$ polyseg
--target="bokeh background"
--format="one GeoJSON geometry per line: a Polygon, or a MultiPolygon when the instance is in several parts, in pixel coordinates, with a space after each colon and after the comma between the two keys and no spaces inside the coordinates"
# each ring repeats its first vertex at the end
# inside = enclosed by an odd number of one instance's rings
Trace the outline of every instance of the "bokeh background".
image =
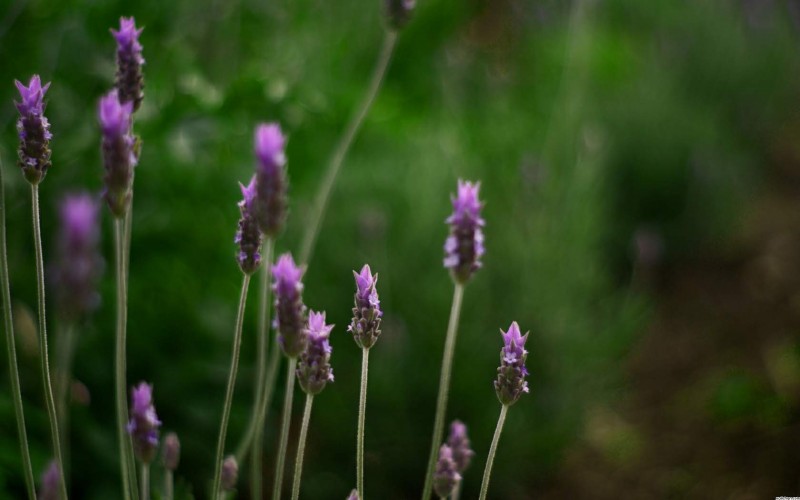
{"type": "MultiPolygon", "coordinates": [[[[332,338],[336,382],[316,399],[306,454],[303,497],[343,499],[353,486],[360,353],[347,332],[354,285],[351,272],[367,262],[381,274],[379,290],[385,311],[384,335],[372,351],[366,435],[366,492],[371,498],[412,499],[422,490],[452,285],[441,263],[450,196],[458,178],[481,180],[487,223],[485,265],[466,290],[447,419],[466,421],[477,456],[465,479],[464,498],[475,497],[499,408],[492,386],[501,342],[498,329],[516,319],[529,334],[530,394],[511,409],[496,460],[490,498],[760,498],[800,494],[800,115],[800,3],[795,0],[442,0],[420,1],[413,20],[402,33],[383,87],[342,169],[306,279],[305,299],[337,325],[332,338]]],[[[184,449],[178,476],[180,494],[203,497],[210,477],[241,277],[233,257],[239,187],[253,172],[252,132],[257,122],[277,119],[287,132],[292,211],[277,251],[296,251],[327,158],[365,88],[384,33],[380,0],[94,1],[1,0],[0,10],[0,152],[6,179],[10,272],[28,428],[36,471],[43,469],[50,453],[35,341],[35,282],[28,188],[15,165],[15,80],[37,73],[54,84],[48,94],[54,166],[41,187],[46,258],[54,260],[58,200],[68,191],[102,189],[96,102],[113,84],[115,44],[108,29],[130,14],[144,27],[146,96],[135,125],[144,145],[136,180],[129,305],[129,381],[151,380],[164,429],[178,432],[184,449]]],[[[74,376],[84,389],[70,406],[73,498],[104,499],[119,497],[112,377],[114,294],[110,217],[104,210],[103,245],[107,271],[101,283],[102,306],[79,330],[74,376]]],[[[4,367],[0,397],[0,497],[19,498],[24,493],[8,376],[4,367]]],[[[257,286],[251,289],[243,353],[228,441],[232,449],[244,429],[252,400],[257,286]]],[[[283,375],[266,426],[265,484],[270,485],[283,375]]],[[[290,457],[303,403],[297,396],[290,457]]],[[[51,338],[59,336],[58,318],[51,307],[51,338]]],[[[249,498],[245,479],[239,498],[249,498]]]]}

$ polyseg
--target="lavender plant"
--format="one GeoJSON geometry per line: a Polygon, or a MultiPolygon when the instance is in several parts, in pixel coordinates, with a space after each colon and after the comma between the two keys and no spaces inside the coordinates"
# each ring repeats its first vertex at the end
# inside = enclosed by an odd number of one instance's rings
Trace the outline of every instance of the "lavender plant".
{"type": "Polygon", "coordinates": [[[42,379],[56,464],[58,468],[61,493],[63,498],[67,499],[67,491],[63,473],[63,464],[57,414],[49,366],[46,312],[45,285],[40,219],[39,196],[39,184],[44,178],[51,163],[51,154],[49,143],[52,136],[49,130],[49,123],[44,114],[45,105],[44,96],[49,88],[50,82],[42,86],[39,75],[33,75],[27,87],[18,81],[14,81],[22,100],[14,103],[20,115],[16,124],[20,142],[18,153],[20,166],[26,179],[31,185],[32,218],[36,265],[38,306],[38,333],[42,379]]]}
{"type": "Polygon", "coordinates": [[[164,476],[164,500],[172,500],[174,496],[174,480],[173,476],[178,467],[180,459],[180,442],[176,433],[172,432],[165,436],[164,441],[162,459],[165,471],[164,476]]]}
{"type": "Polygon", "coordinates": [[[145,62],[142,56],[142,47],[138,39],[144,28],[137,29],[134,17],[120,19],[120,26],[118,30],[110,29],[117,42],[117,68],[115,86],[122,103],[131,103],[133,111],[138,110],[143,99],[143,90],[144,86],[142,68],[145,62]]]}
{"type": "Polygon", "coordinates": [[[153,402],[152,386],[142,381],[138,386],[131,390],[131,418],[127,425],[127,432],[131,437],[135,454],[140,462],[140,476],[141,486],[140,490],[142,500],[149,500],[150,495],[149,472],[149,467],[157,452],[159,443],[159,429],[163,423],[158,419],[153,402]]]}
{"type": "Polygon", "coordinates": [[[439,498],[447,499],[454,491],[456,487],[461,481],[461,476],[458,471],[454,460],[452,450],[447,444],[443,444],[440,448],[438,458],[433,476],[433,488],[439,498]]]}
{"type": "Polygon", "coordinates": [[[493,463],[502,429],[505,421],[508,408],[516,402],[522,394],[529,392],[528,384],[525,378],[528,374],[525,364],[527,352],[524,348],[528,333],[522,336],[517,322],[512,322],[507,332],[501,331],[504,344],[500,354],[500,365],[497,370],[497,377],[494,383],[495,390],[501,405],[501,411],[488,455],[480,491],[480,500],[484,500],[487,494],[493,463]]]}
{"type": "Polygon", "coordinates": [[[364,487],[363,483],[364,469],[363,461],[364,455],[364,444],[366,401],[368,374],[369,350],[375,343],[381,333],[380,326],[383,313],[380,307],[380,302],[376,287],[378,277],[377,273],[372,274],[369,265],[365,264],[360,273],[353,272],[356,284],[356,292],[354,298],[353,318],[348,329],[353,335],[355,341],[362,350],[362,364],[357,437],[357,490],[360,497],[364,498],[364,487]]]}
{"type": "MultiPolygon", "coordinates": [[[[471,460],[475,452],[471,449],[466,426],[463,422],[456,420],[451,423],[450,431],[446,443],[450,448],[457,473],[463,474],[470,464],[471,460]]],[[[451,500],[458,500],[460,494],[461,482],[457,482],[451,496],[451,500]]]]}
{"type": "Polygon", "coordinates": [[[237,459],[232,455],[228,455],[221,464],[221,491],[220,498],[224,498],[224,493],[232,492],[236,489],[236,485],[238,481],[239,469],[237,459]]]}
{"type": "Polygon", "coordinates": [[[423,500],[430,499],[437,448],[442,439],[449,389],[453,355],[455,347],[464,288],[473,275],[481,266],[481,258],[484,252],[482,227],[486,224],[480,213],[483,205],[478,198],[480,183],[458,180],[458,194],[452,198],[453,213],[446,221],[450,226],[450,233],[446,240],[444,247],[445,254],[444,266],[450,270],[454,283],[454,293],[445,343],[431,446],[423,493],[423,500]]]}

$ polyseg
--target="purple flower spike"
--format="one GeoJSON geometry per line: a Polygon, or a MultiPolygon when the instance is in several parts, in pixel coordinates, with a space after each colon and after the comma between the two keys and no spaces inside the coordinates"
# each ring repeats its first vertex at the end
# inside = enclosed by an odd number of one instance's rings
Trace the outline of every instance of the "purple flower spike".
{"type": "Polygon", "coordinates": [[[453,459],[452,451],[448,445],[444,444],[440,449],[439,456],[433,476],[433,488],[437,495],[442,498],[446,498],[450,496],[458,483],[460,482],[461,476],[456,469],[456,465],[453,459]]]}
{"type": "Polygon", "coordinates": [[[111,31],[117,42],[117,59],[116,88],[119,94],[121,103],[132,103],[132,111],[137,111],[143,98],[143,80],[142,67],[145,62],[142,56],[142,47],[139,42],[139,36],[144,28],[137,29],[135,25],[135,18],[130,18],[120,18],[120,27],[118,31],[113,29],[111,31]]]}
{"type": "Polygon", "coordinates": [[[49,142],[52,138],[49,122],[43,114],[45,109],[44,96],[50,86],[50,82],[42,86],[40,76],[34,75],[30,80],[28,87],[16,80],[15,84],[20,94],[21,102],[14,102],[20,116],[17,122],[17,129],[20,142],[18,150],[18,164],[22,170],[25,177],[31,184],[36,185],[44,178],[51,163],[51,151],[49,147],[49,142]]]}
{"type": "Polygon", "coordinates": [[[38,498],[40,500],[60,500],[60,472],[57,462],[54,460],[49,463],[47,468],[43,473],[41,477],[41,485],[38,498]]]}
{"type": "Polygon", "coordinates": [[[452,453],[452,457],[458,472],[464,472],[469,465],[471,460],[474,455],[474,451],[470,447],[470,442],[467,433],[467,429],[465,424],[458,420],[452,422],[449,435],[447,440],[447,444],[451,449],[452,453]]]}
{"type": "Polygon", "coordinates": [[[165,436],[163,448],[163,460],[165,469],[172,471],[175,471],[178,467],[180,459],[180,442],[176,433],[172,432],[165,436]]]}
{"type": "Polygon", "coordinates": [[[458,180],[458,195],[452,198],[454,212],[446,221],[451,227],[450,234],[446,240],[444,248],[445,252],[444,266],[450,269],[453,277],[456,281],[463,284],[467,282],[475,271],[481,267],[481,257],[485,253],[484,244],[484,238],[482,228],[486,223],[480,215],[482,204],[478,198],[480,183],[458,180]]]}
{"type": "Polygon", "coordinates": [[[238,473],[239,471],[237,459],[233,455],[229,455],[223,460],[221,474],[221,487],[223,492],[231,492],[235,490],[238,479],[238,473]]]}
{"type": "Polygon", "coordinates": [[[369,265],[364,265],[360,273],[353,271],[356,283],[355,304],[353,311],[354,316],[348,329],[353,335],[356,342],[360,347],[368,349],[373,346],[381,332],[380,327],[382,312],[376,286],[378,274],[372,274],[369,265]]]}
{"type": "Polygon", "coordinates": [[[359,498],[358,491],[355,489],[353,489],[348,496],[346,500],[360,500],[359,498]]]}
{"type": "Polygon", "coordinates": [[[395,30],[398,30],[404,27],[410,20],[416,3],[415,0],[385,0],[385,8],[386,14],[390,27],[395,30]]]}
{"type": "Polygon", "coordinates": [[[284,150],[286,141],[278,123],[260,124],[255,131],[255,153],[258,160],[258,166],[256,170],[256,217],[261,230],[267,237],[275,237],[281,230],[285,222],[287,209],[287,182],[285,170],[286,159],[284,150]]]}
{"type": "Polygon", "coordinates": [[[524,364],[528,353],[524,348],[528,333],[522,336],[517,322],[513,322],[506,333],[501,330],[504,343],[500,356],[501,362],[497,372],[497,378],[494,383],[495,389],[500,402],[504,405],[510,405],[516,402],[523,393],[530,392],[525,377],[529,374],[524,364]]]}
{"type": "Polygon", "coordinates": [[[138,386],[131,390],[131,418],[127,426],[127,431],[131,435],[135,454],[139,460],[145,463],[151,462],[155,456],[158,446],[159,429],[161,423],[156,414],[152,399],[152,386],[142,381],[138,386]]]}
{"type": "Polygon", "coordinates": [[[86,193],[66,196],[60,205],[61,228],[59,238],[58,274],[57,278],[59,303],[62,315],[71,321],[75,321],[96,309],[99,304],[100,297],[97,291],[97,284],[102,270],[103,262],[98,250],[100,235],[98,216],[99,206],[94,197],[86,193]]]}
{"type": "Polygon", "coordinates": [[[305,318],[306,314],[306,308],[302,300],[303,285],[301,281],[303,270],[295,264],[291,254],[287,253],[281,256],[271,270],[274,278],[273,287],[275,294],[276,317],[274,321],[274,326],[277,330],[279,343],[284,353],[291,358],[299,356],[305,349],[307,339],[305,318]]]}
{"type": "Polygon", "coordinates": [[[261,260],[259,249],[261,242],[261,234],[259,230],[254,215],[255,193],[255,177],[253,177],[247,187],[240,183],[243,199],[239,204],[241,215],[238,225],[238,229],[234,241],[239,246],[239,250],[237,260],[241,269],[244,273],[249,275],[255,272],[259,267],[261,260]]]}
{"type": "Polygon", "coordinates": [[[130,203],[133,177],[133,169],[138,161],[134,149],[134,139],[130,132],[132,103],[120,103],[118,98],[117,91],[111,91],[100,100],[98,112],[103,137],[102,148],[105,172],[105,188],[104,197],[113,215],[118,218],[124,215],[130,203]]]}
{"type": "Polygon", "coordinates": [[[308,337],[306,349],[301,355],[296,371],[297,377],[302,389],[309,394],[316,395],[324,389],[327,382],[333,382],[334,378],[332,369],[329,362],[332,349],[329,342],[329,337],[334,325],[325,325],[325,312],[318,313],[311,310],[309,312],[307,333],[308,337]]]}

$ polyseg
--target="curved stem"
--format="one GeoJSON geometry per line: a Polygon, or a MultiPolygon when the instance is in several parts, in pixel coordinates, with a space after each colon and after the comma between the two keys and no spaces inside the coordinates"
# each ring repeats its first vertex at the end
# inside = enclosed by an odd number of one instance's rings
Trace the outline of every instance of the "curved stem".
{"type": "Polygon", "coordinates": [[[214,474],[213,487],[210,498],[215,499],[220,490],[222,459],[235,384],[236,375],[238,370],[238,366],[241,343],[243,320],[250,278],[246,273],[243,279],[236,321],[231,362],[222,416],[218,438],[214,466],[214,474]]]}
{"type": "Polygon", "coordinates": [[[357,488],[359,499],[364,500],[364,494],[363,477],[364,473],[364,442],[365,424],[366,402],[368,379],[368,372],[369,348],[362,348],[362,364],[358,420],[357,441],[357,488]]]}
{"type": "Polygon", "coordinates": [[[300,262],[308,263],[311,259],[316,241],[320,228],[323,214],[327,206],[329,199],[337,174],[350,147],[379,90],[393,53],[397,38],[397,32],[393,30],[388,30],[385,35],[382,48],[371,77],[370,83],[364,96],[355,113],[350,120],[329,161],[322,181],[316,195],[309,220],[304,235],[300,255],[300,262]]]}
{"type": "Polygon", "coordinates": [[[58,425],[58,421],[49,368],[48,346],[46,326],[46,312],[45,283],[42,244],[40,222],[39,194],[37,185],[31,185],[32,203],[32,214],[36,262],[37,285],[38,291],[39,344],[42,376],[44,385],[45,397],[55,458],[59,469],[59,479],[61,496],[64,500],[68,499],[63,470],[64,472],[58,425]]]}
{"type": "Polygon", "coordinates": [[[289,358],[289,363],[287,369],[287,377],[280,438],[275,473],[274,472],[273,500],[280,500],[282,485],[287,444],[290,424],[295,376],[297,357],[289,358]]]}
{"type": "Polygon", "coordinates": [[[442,440],[449,389],[453,355],[455,346],[464,288],[463,284],[455,283],[454,292],[444,350],[436,409],[431,447],[422,498],[426,500],[430,498],[432,491],[432,477],[437,457],[437,451],[442,440]]]}
{"type": "Polygon", "coordinates": [[[141,496],[142,500],[149,500],[150,496],[149,469],[149,464],[145,463],[141,463],[141,496]]]}
{"type": "Polygon", "coordinates": [[[117,428],[120,458],[120,464],[123,487],[123,495],[126,500],[130,499],[135,480],[131,481],[130,470],[133,464],[132,450],[126,428],[128,419],[126,369],[127,288],[124,266],[124,248],[123,221],[115,218],[114,223],[115,247],[115,265],[117,288],[117,312],[115,358],[115,380],[117,428]]]}
{"type": "Polygon", "coordinates": [[[313,394],[307,394],[302,422],[301,429],[298,441],[298,446],[296,456],[292,494],[292,500],[298,500],[299,496],[305,447],[313,399],[314,398],[313,394]]]}
{"type": "Polygon", "coordinates": [[[164,500],[173,500],[174,494],[174,479],[172,470],[167,469],[165,471],[164,482],[165,480],[164,487],[164,500]]]}
{"type": "Polygon", "coordinates": [[[7,257],[6,228],[3,169],[0,162],[0,282],[4,320],[11,387],[21,454],[24,478],[29,500],[35,500],[36,496],[25,422],[16,351],[11,304],[7,257]]]}
{"type": "Polygon", "coordinates": [[[491,472],[499,440],[507,414],[508,405],[502,405],[500,414],[487,459],[487,461],[483,476],[480,493],[480,500],[485,500],[487,494],[491,472]]]}

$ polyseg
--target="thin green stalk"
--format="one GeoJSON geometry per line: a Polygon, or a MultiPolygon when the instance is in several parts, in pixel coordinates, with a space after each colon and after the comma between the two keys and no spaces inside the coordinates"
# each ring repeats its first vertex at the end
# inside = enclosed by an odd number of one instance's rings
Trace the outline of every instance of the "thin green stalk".
{"type": "Polygon", "coordinates": [[[284,397],[284,403],[278,452],[274,477],[273,493],[272,500],[280,500],[282,487],[284,468],[290,423],[296,367],[297,361],[296,356],[289,359],[287,370],[286,390],[284,397]]]}
{"type": "Polygon", "coordinates": [[[339,170],[350,147],[380,88],[393,53],[397,38],[397,32],[393,30],[388,30],[385,35],[382,48],[373,71],[369,86],[363,98],[339,140],[329,161],[321,184],[317,192],[303,239],[300,255],[300,262],[308,263],[311,259],[321,225],[323,215],[327,206],[332,189],[339,170]]]}
{"type": "Polygon", "coordinates": [[[3,168],[0,162],[0,283],[2,294],[2,304],[4,315],[4,321],[12,394],[21,454],[24,477],[29,500],[35,500],[36,496],[25,422],[23,404],[21,395],[20,382],[16,352],[11,304],[7,257],[6,227],[3,168]]]}
{"type": "Polygon", "coordinates": [[[222,458],[233,396],[241,346],[242,328],[248,288],[249,287],[250,275],[245,274],[243,280],[236,321],[231,363],[227,385],[222,417],[218,439],[214,464],[214,476],[213,487],[210,497],[215,499],[220,489],[222,458]]]}
{"type": "Polygon", "coordinates": [[[124,267],[124,221],[115,217],[114,224],[115,248],[115,267],[117,287],[117,312],[115,358],[115,381],[117,424],[117,429],[120,458],[120,465],[123,487],[123,496],[127,500],[132,498],[135,476],[132,481],[130,470],[133,465],[132,449],[126,427],[128,419],[126,369],[126,339],[127,317],[127,282],[124,267]]]}
{"type": "Polygon", "coordinates": [[[362,363],[359,408],[357,438],[357,488],[359,499],[364,500],[364,487],[363,483],[364,469],[364,441],[365,425],[366,403],[368,376],[369,348],[362,348],[362,363]]]}
{"type": "Polygon", "coordinates": [[[501,410],[487,459],[487,461],[483,476],[479,500],[485,500],[487,494],[491,472],[499,440],[505,421],[508,409],[508,405],[502,405],[501,410]]]}
{"type": "Polygon", "coordinates": [[[149,464],[143,462],[141,465],[141,488],[140,488],[142,500],[150,500],[150,491],[149,464]]]}
{"type": "Polygon", "coordinates": [[[75,329],[73,324],[69,323],[60,331],[56,348],[56,381],[55,394],[57,406],[57,414],[59,418],[59,429],[62,440],[62,451],[65,461],[65,467],[64,474],[65,478],[69,478],[70,468],[69,411],[69,402],[72,362],[74,346],[75,329]]]}
{"type": "Polygon", "coordinates": [[[174,494],[174,479],[172,470],[166,469],[164,479],[164,500],[173,500],[174,494]]]}
{"type": "Polygon", "coordinates": [[[455,283],[454,292],[444,350],[437,403],[431,447],[422,499],[428,500],[432,492],[432,477],[437,457],[437,452],[442,441],[447,403],[448,399],[452,362],[455,346],[462,301],[464,285],[459,283],[455,283]]]}
{"type": "Polygon", "coordinates": [[[59,480],[61,496],[64,500],[68,499],[63,470],[64,472],[56,408],[49,366],[48,346],[46,326],[46,311],[45,284],[40,219],[39,194],[37,185],[31,185],[32,205],[32,215],[36,261],[36,267],[38,294],[39,343],[42,377],[44,385],[45,397],[50,426],[51,436],[53,444],[55,459],[59,469],[59,480]]]}
{"type": "Polygon", "coordinates": [[[306,395],[306,399],[300,434],[298,441],[298,445],[296,457],[294,476],[292,494],[292,500],[298,500],[300,488],[305,447],[310,417],[314,396],[310,393],[306,395]]]}
{"type": "MultiPolygon", "coordinates": [[[[258,424],[255,426],[253,437],[253,459],[251,466],[253,484],[257,489],[258,494],[262,494],[262,473],[264,433],[264,425],[266,420],[267,410],[269,408],[274,391],[279,366],[282,358],[281,351],[276,339],[273,345],[268,365],[265,387],[262,397],[258,424]]],[[[256,496],[251,493],[252,498],[261,498],[256,496]]]]}

